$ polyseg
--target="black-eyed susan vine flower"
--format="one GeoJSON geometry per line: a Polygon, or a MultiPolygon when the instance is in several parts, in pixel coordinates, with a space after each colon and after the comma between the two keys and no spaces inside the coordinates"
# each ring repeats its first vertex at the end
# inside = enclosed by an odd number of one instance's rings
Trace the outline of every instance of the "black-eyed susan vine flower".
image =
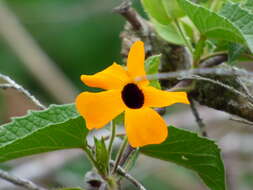
{"type": "Polygon", "coordinates": [[[163,91],[150,86],[145,74],[144,65],[145,56],[144,45],[142,41],[136,41],[132,46],[129,53],[127,61],[127,69],[115,63],[104,70],[93,75],[82,75],[81,79],[87,86],[105,89],[106,91],[96,93],[86,92],[81,93],[76,99],[76,105],[78,110],[85,120],[88,130],[98,129],[106,125],[110,121],[123,112],[125,112],[125,128],[129,143],[133,147],[139,147],[150,144],[160,144],[167,138],[168,132],[166,123],[164,120],[152,107],[163,107],[178,103],[182,103],[189,104],[186,92],[173,92],[163,91]],[[137,77],[141,77],[145,79],[141,81],[135,80],[137,77]]]}

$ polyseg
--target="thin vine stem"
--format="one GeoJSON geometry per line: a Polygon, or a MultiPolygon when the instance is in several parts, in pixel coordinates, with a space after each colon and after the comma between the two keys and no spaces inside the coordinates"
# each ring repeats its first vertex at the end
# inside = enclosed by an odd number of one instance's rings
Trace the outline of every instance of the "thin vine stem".
{"type": "Polygon", "coordinates": [[[184,31],[179,21],[177,20],[179,19],[175,19],[174,22],[181,36],[185,42],[186,45],[191,53],[193,53],[193,49],[191,44],[189,40],[187,38],[187,36],[186,36],[184,31]]]}
{"type": "Polygon", "coordinates": [[[116,173],[118,166],[123,154],[126,147],[128,143],[128,141],[127,137],[125,137],[122,143],[120,148],[119,149],[118,153],[115,160],[115,164],[113,170],[112,169],[112,174],[116,173]]]}
{"type": "Polygon", "coordinates": [[[198,43],[196,45],[196,49],[195,47],[194,53],[193,68],[198,68],[200,60],[201,57],[204,51],[204,50],[206,39],[207,38],[201,35],[199,41],[198,39],[198,43]]]}
{"type": "Polygon", "coordinates": [[[111,154],[114,140],[116,136],[116,124],[114,120],[112,120],[111,123],[111,135],[108,148],[108,153],[110,158],[111,158],[111,154]]]}

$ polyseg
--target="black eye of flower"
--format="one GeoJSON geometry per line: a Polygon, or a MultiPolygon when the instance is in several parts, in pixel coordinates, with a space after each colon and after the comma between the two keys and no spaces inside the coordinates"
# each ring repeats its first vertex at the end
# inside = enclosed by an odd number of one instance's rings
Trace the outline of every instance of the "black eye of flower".
{"type": "Polygon", "coordinates": [[[144,96],[143,92],[139,89],[137,85],[133,83],[128,83],[123,89],[121,95],[124,102],[128,107],[133,109],[137,109],[142,107],[144,103],[144,96]]]}

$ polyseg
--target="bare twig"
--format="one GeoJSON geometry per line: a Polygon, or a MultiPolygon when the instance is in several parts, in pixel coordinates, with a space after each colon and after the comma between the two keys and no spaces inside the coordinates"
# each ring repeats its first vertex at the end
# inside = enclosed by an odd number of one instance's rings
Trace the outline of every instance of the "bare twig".
{"type": "Polygon", "coordinates": [[[236,80],[237,80],[237,81],[241,86],[250,99],[253,101],[253,96],[246,85],[245,84],[240,78],[239,76],[236,80]]]}
{"type": "Polygon", "coordinates": [[[214,84],[218,85],[227,89],[228,90],[229,90],[234,93],[248,100],[249,100],[250,104],[253,106],[253,105],[252,105],[253,101],[249,95],[248,97],[248,95],[241,92],[233,87],[223,83],[217,80],[213,80],[213,79],[200,76],[196,75],[192,75],[191,77],[186,77],[186,79],[193,79],[205,81],[210,82],[214,84]]]}
{"type": "MultiPolygon", "coordinates": [[[[124,177],[128,180],[140,190],[146,190],[146,188],[138,181],[132,176],[125,171],[122,167],[118,166],[117,169],[117,173],[123,177],[124,177]]],[[[115,166],[115,162],[111,160],[110,163],[110,164],[113,168],[115,166]]]]}
{"type": "Polygon", "coordinates": [[[253,122],[251,122],[242,118],[235,117],[231,117],[229,120],[244,124],[251,126],[253,126],[253,122]]]}
{"type": "Polygon", "coordinates": [[[213,67],[218,65],[222,63],[227,61],[228,57],[226,53],[222,52],[220,54],[216,54],[210,55],[209,56],[202,59],[200,65],[201,68],[213,67]]]}
{"type": "Polygon", "coordinates": [[[205,128],[206,128],[204,123],[200,116],[195,104],[194,100],[193,99],[189,97],[190,104],[192,112],[198,125],[202,135],[206,137],[207,137],[207,133],[205,128]]]}
{"type": "MultiPolygon", "coordinates": [[[[66,163],[81,156],[84,154],[82,150],[77,150],[72,149],[74,150],[64,150],[55,152],[51,152],[44,155],[36,156],[35,156],[29,160],[24,162],[21,160],[17,163],[16,163],[14,168],[10,171],[10,173],[20,177],[21,178],[26,179],[32,181],[40,181],[46,178],[54,172],[59,168],[60,168],[66,163]]],[[[0,190],[9,189],[13,190],[18,189],[12,184],[8,183],[4,181],[0,181],[0,190]]]]}
{"type": "MultiPolygon", "coordinates": [[[[221,76],[236,76],[253,77],[253,72],[248,71],[244,70],[236,70],[228,68],[197,68],[199,69],[179,70],[181,71],[172,72],[160,73],[156,74],[148,75],[145,77],[149,80],[157,80],[157,79],[161,80],[165,80],[178,78],[179,79],[186,78],[193,75],[202,75],[213,74],[221,76]]],[[[137,77],[136,80],[146,80],[142,77],[137,77]]]]}
{"type": "Polygon", "coordinates": [[[17,176],[13,176],[4,171],[0,170],[0,178],[1,178],[8,181],[13,184],[18,185],[16,186],[20,186],[29,190],[47,190],[43,188],[42,188],[30,181],[16,177],[17,176]]]}
{"type": "Polygon", "coordinates": [[[122,15],[132,26],[134,30],[140,30],[142,28],[142,24],[140,19],[139,19],[137,14],[136,13],[131,7],[131,1],[129,0],[124,0],[118,7],[114,8],[114,11],[122,15]]]}
{"type": "Polygon", "coordinates": [[[32,102],[41,109],[46,109],[46,108],[42,103],[41,104],[39,100],[35,98],[36,97],[32,95],[25,89],[20,85],[18,84],[13,80],[9,77],[5,75],[1,74],[0,75],[0,79],[2,79],[8,83],[6,84],[0,84],[0,89],[3,89],[12,88],[20,92],[28,98],[32,102]]]}
{"type": "Polygon", "coordinates": [[[126,149],[125,150],[119,163],[120,166],[123,166],[128,159],[131,154],[132,154],[135,149],[136,151],[136,149],[132,147],[132,146],[128,144],[126,149]]]}

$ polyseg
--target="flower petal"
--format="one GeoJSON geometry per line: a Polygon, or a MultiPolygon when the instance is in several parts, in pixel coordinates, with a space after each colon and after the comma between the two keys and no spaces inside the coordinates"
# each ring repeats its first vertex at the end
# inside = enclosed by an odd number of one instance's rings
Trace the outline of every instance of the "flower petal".
{"type": "MultiPolygon", "coordinates": [[[[129,74],[132,78],[141,77],[145,77],[146,75],[144,67],[145,53],[144,47],[144,43],[141,41],[136,41],[131,47],[128,56],[127,63],[127,67],[129,74]]],[[[146,80],[139,82],[142,84],[148,84],[148,80],[146,80]]]]}
{"type": "Polygon", "coordinates": [[[155,111],[150,108],[143,108],[139,109],[127,109],[125,115],[125,125],[129,143],[132,147],[139,147],[150,144],[159,144],[163,142],[166,138],[168,134],[167,126],[163,118],[155,111]]]}
{"type": "Polygon", "coordinates": [[[105,89],[118,89],[123,87],[124,85],[128,83],[130,79],[128,75],[126,70],[121,66],[115,63],[112,64],[112,65],[108,67],[104,70],[93,75],[83,75],[82,74],[81,79],[87,86],[100,88],[105,89]]]}
{"type": "Polygon", "coordinates": [[[76,103],[77,109],[84,118],[86,121],[86,125],[88,129],[101,128],[118,115],[123,111],[125,107],[124,104],[121,99],[121,91],[119,90],[110,90],[102,92],[96,93],[84,92],[80,94],[79,95],[76,100],[76,103]]]}
{"type": "Polygon", "coordinates": [[[151,107],[163,107],[171,105],[176,103],[180,103],[189,104],[189,101],[187,97],[187,93],[183,92],[175,92],[163,91],[150,86],[146,87],[142,87],[142,90],[144,94],[144,106],[151,107]]]}

